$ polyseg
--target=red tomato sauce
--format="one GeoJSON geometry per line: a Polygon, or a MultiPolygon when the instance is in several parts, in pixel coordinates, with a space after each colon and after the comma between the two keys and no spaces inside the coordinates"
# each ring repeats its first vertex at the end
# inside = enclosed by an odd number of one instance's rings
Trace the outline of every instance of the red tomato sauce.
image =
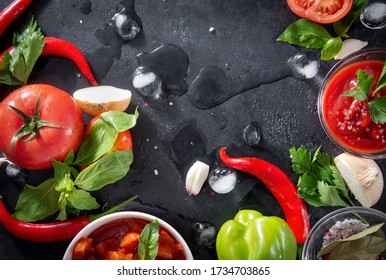
{"type": "MultiPolygon", "coordinates": [[[[75,244],[73,252],[73,259],[78,260],[90,260],[94,259],[99,260],[138,260],[138,237],[143,229],[149,222],[145,220],[128,218],[129,219],[119,219],[111,222],[97,229],[87,237],[83,237],[75,244]]],[[[160,226],[158,242],[158,252],[155,260],[164,260],[169,259],[178,260],[182,260],[186,259],[183,249],[183,246],[165,229],[160,226]]]]}
{"type": "MultiPolygon", "coordinates": [[[[362,70],[369,74],[374,76],[373,87],[370,94],[374,91],[381,74],[383,67],[383,63],[379,61],[365,61],[352,64],[342,69],[333,76],[326,87],[323,99],[323,114],[326,125],[333,136],[341,145],[358,152],[373,153],[386,150],[386,141],[385,134],[386,124],[377,124],[372,121],[368,106],[368,100],[359,102],[352,97],[344,96],[345,92],[357,89],[357,71],[362,70]]],[[[382,95],[386,95],[385,88],[377,92],[382,95]]]]}

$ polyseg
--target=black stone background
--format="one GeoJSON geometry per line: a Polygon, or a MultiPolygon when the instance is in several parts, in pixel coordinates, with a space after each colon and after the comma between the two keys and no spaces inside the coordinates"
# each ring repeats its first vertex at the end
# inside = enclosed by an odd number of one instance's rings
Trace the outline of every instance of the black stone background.
{"type": "MultiPolygon", "coordinates": [[[[185,190],[185,174],[189,165],[177,162],[171,153],[171,142],[177,131],[186,125],[190,125],[204,137],[205,154],[189,154],[190,150],[186,150],[188,159],[193,160],[197,156],[215,160],[218,147],[234,144],[240,148],[240,154],[260,157],[280,167],[296,182],[297,178],[290,167],[289,148],[304,145],[312,150],[321,145],[325,151],[334,156],[341,152],[326,136],[320,126],[316,106],[318,84],[288,78],[247,91],[210,110],[200,110],[191,105],[187,94],[179,96],[171,95],[157,100],[144,98],[133,92],[132,102],[127,112],[132,113],[137,106],[140,114],[137,126],[132,131],[134,142],[134,160],[132,168],[124,179],[95,193],[99,202],[106,207],[114,205],[135,194],[139,194],[139,201],[128,205],[125,210],[137,210],[156,215],[173,225],[188,242],[195,259],[216,259],[215,249],[197,246],[192,239],[192,225],[198,221],[211,221],[218,229],[226,220],[231,219],[240,207],[252,207],[266,213],[283,217],[282,209],[261,182],[254,178],[241,174],[239,183],[233,191],[224,195],[212,194],[209,185],[198,196],[189,196],[185,190]],[[243,140],[243,129],[252,121],[257,122],[261,128],[262,142],[259,148],[254,149],[246,147],[243,140]]],[[[142,52],[150,52],[164,44],[174,44],[182,48],[188,55],[190,62],[186,80],[189,87],[202,68],[213,65],[223,68],[229,78],[236,78],[256,69],[265,69],[283,65],[289,57],[306,49],[275,41],[286,27],[298,19],[283,0],[210,0],[179,1],[175,0],[136,0],[135,9],[142,22],[143,28],[140,35],[133,40],[113,46],[105,46],[96,38],[114,14],[119,0],[66,0],[35,0],[28,10],[34,14],[45,35],[62,38],[71,42],[84,52],[101,84],[130,89],[130,77],[138,66],[136,56],[142,52]],[[91,3],[91,10],[88,14],[82,9],[87,2],[91,3]],[[210,27],[214,27],[214,32],[209,32],[210,27]]],[[[76,76],[79,71],[71,61],[55,57],[41,57],[33,73],[29,83],[48,83],[71,93],[80,88],[90,86],[84,78],[76,76]]],[[[41,244],[21,240],[12,236],[0,224],[0,259],[61,259],[69,242],[41,244]]],[[[357,20],[349,31],[350,37],[368,41],[370,47],[386,47],[386,30],[368,30],[357,20]]],[[[11,212],[23,187],[7,178],[3,167],[0,172],[0,193],[11,212]]],[[[0,49],[8,48],[12,34],[26,17],[25,12],[15,23],[10,26],[0,40],[0,49]]],[[[318,208],[308,207],[312,225],[324,215],[335,209],[330,207],[318,208]]],[[[32,171],[27,183],[36,185],[47,177],[51,171],[32,171]]],[[[386,193],[374,208],[386,211],[386,193]]],[[[320,76],[334,64],[334,60],[322,63],[320,76]]],[[[11,1],[0,0],[0,10],[11,1]]],[[[385,160],[378,160],[379,165],[385,172],[385,160]]],[[[9,88],[3,87],[2,98],[9,92],[9,88]]],[[[85,116],[86,123],[91,117],[85,116]]]]}

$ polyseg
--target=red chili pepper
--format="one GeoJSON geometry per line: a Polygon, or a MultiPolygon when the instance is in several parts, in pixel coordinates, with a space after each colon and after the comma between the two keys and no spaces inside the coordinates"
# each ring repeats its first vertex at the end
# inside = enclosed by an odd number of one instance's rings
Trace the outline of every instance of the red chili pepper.
{"type": "Polygon", "coordinates": [[[19,15],[23,13],[32,2],[32,0],[15,0],[0,12],[0,37],[6,29],[19,15]]]}
{"type": "MultiPolygon", "coordinates": [[[[49,37],[44,37],[45,43],[41,55],[44,56],[51,55],[66,58],[74,62],[77,66],[86,79],[94,86],[99,86],[86,59],[81,51],[74,45],[64,40],[59,38],[49,37]]],[[[0,63],[3,57],[6,52],[11,52],[16,47],[12,46],[4,51],[0,56],[0,63]]]]}
{"type": "Polygon", "coordinates": [[[279,203],[284,213],[286,221],[294,233],[296,239],[298,244],[303,244],[310,230],[310,223],[307,209],[304,202],[297,194],[297,188],[290,178],[278,167],[264,160],[253,157],[231,157],[226,152],[226,148],[222,147],[220,150],[220,158],[223,162],[227,166],[237,170],[251,174],[260,180],[268,189],[273,195],[279,203]]]}
{"type": "Polygon", "coordinates": [[[23,239],[35,242],[52,242],[63,241],[71,239],[92,221],[103,216],[114,212],[123,207],[133,200],[137,198],[137,195],[116,206],[101,214],[76,217],[63,221],[48,223],[32,223],[20,221],[14,218],[7,210],[2,200],[0,198],[0,221],[8,232],[9,232],[15,236],[23,239]]]}

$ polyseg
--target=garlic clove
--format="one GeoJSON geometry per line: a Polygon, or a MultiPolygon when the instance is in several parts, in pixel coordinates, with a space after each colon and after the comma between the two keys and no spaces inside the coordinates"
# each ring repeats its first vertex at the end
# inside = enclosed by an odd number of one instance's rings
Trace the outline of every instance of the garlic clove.
{"type": "Polygon", "coordinates": [[[342,42],[342,47],[338,54],[334,57],[336,61],[337,60],[340,60],[354,52],[358,51],[368,45],[368,42],[363,41],[356,39],[347,39],[342,42]]]}
{"type": "Polygon", "coordinates": [[[383,176],[381,170],[374,160],[365,158],[361,158],[347,153],[343,153],[334,158],[335,165],[341,174],[346,183],[348,188],[358,201],[365,207],[370,207],[379,201],[383,190],[383,176]]]}
{"type": "Polygon", "coordinates": [[[187,173],[186,180],[186,191],[191,195],[196,195],[199,193],[207,178],[209,173],[209,165],[206,164],[200,161],[196,161],[190,168],[187,173]]]}

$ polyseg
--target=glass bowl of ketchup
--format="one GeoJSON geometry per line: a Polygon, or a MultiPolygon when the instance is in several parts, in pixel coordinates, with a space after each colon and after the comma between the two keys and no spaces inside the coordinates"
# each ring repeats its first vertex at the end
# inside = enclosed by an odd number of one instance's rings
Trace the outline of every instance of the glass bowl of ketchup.
{"type": "MultiPolygon", "coordinates": [[[[386,158],[386,123],[382,123],[382,111],[379,100],[373,102],[373,100],[386,95],[386,87],[376,91],[377,86],[386,61],[386,48],[371,48],[367,49],[363,49],[346,57],[333,66],[326,76],[319,91],[318,102],[318,112],[320,121],[325,132],[332,141],[344,151],[348,152],[355,155],[375,159],[386,158]],[[363,77],[367,79],[373,79],[372,83],[368,82],[371,85],[359,95],[359,88],[363,89],[364,81],[363,77]],[[347,92],[356,93],[348,97],[347,92]]],[[[386,109],[386,101],[384,105],[386,109]]]]}
{"type": "Polygon", "coordinates": [[[134,211],[123,211],[106,215],[93,221],[81,230],[74,238],[69,245],[63,257],[64,260],[137,260],[142,259],[171,260],[193,260],[193,256],[187,244],[181,235],[169,224],[165,221],[157,217],[150,214],[134,211]],[[155,256],[155,258],[148,258],[149,254],[155,256]],[[142,250],[138,248],[142,245],[142,250]],[[143,244],[139,245],[140,241],[143,244]],[[144,256],[141,259],[140,255],[144,256]],[[150,223],[151,225],[146,228],[150,223]]]}

